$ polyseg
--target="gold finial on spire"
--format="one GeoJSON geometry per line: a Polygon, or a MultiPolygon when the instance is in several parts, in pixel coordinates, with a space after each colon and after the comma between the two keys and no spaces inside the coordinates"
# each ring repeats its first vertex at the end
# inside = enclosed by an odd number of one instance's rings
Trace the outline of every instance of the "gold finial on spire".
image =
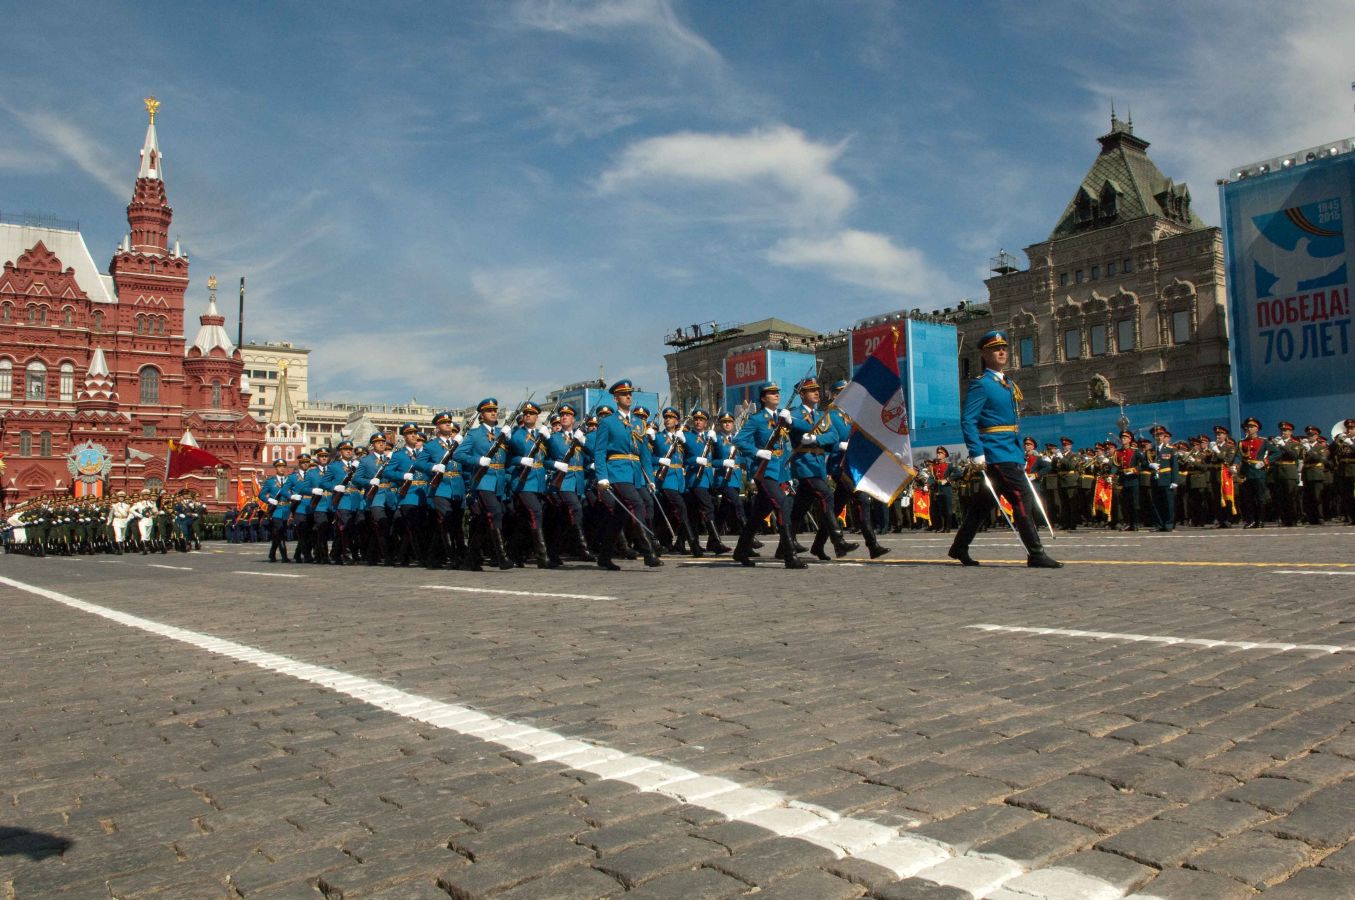
{"type": "Polygon", "coordinates": [[[145,108],[149,114],[150,124],[154,124],[156,115],[161,103],[153,96],[144,99],[145,108]]]}
{"type": "Polygon", "coordinates": [[[216,291],[218,284],[216,276],[212,275],[207,279],[207,286],[210,291],[216,291]]]}

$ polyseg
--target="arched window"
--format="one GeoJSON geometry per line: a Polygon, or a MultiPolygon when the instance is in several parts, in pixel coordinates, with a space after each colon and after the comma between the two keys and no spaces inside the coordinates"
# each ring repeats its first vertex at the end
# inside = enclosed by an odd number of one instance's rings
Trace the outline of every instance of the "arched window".
{"type": "Polygon", "coordinates": [[[139,372],[140,394],[140,403],[145,404],[158,404],[160,400],[160,372],[152,366],[145,366],[139,372]]]}
{"type": "Polygon", "coordinates": [[[219,379],[214,379],[211,383],[211,404],[212,408],[220,408],[222,404],[222,385],[219,379]]]}
{"type": "Polygon", "coordinates": [[[47,369],[43,363],[36,360],[27,365],[26,374],[25,398],[29,400],[45,400],[47,395],[46,380],[47,369]]]}
{"type": "Polygon", "coordinates": [[[215,497],[216,500],[226,500],[229,492],[229,477],[224,470],[220,470],[216,476],[215,497]]]}
{"type": "Polygon", "coordinates": [[[52,435],[50,431],[41,431],[39,437],[39,456],[48,457],[52,455],[52,435]]]}
{"type": "Polygon", "coordinates": [[[12,304],[8,303],[0,304],[0,321],[9,322],[12,320],[12,304]]]}
{"type": "Polygon", "coordinates": [[[19,456],[30,456],[32,453],[32,435],[30,431],[25,430],[20,432],[19,437],[19,456]]]}
{"type": "Polygon", "coordinates": [[[44,306],[39,307],[38,320],[40,325],[46,325],[48,320],[48,308],[44,306]]]}
{"type": "Polygon", "coordinates": [[[27,323],[28,324],[32,325],[37,323],[37,309],[36,305],[29,304],[26,309],[27,323]]]}
{"type": "Polygon", "coordinates": [[[104,313],[101,311],[95,311],[92,316],[92,327],[94,331],[102,331],[104,323],[104,313]]]}
{"type": "Polygon", "coordinates": [[[63,308],[63,323],[65,326],[69,326],[73,325],[73,310],[69,307],[63,308]]]}
{"type": "Polygon", "coordinates": [[[74,367],[72,363],[68,362],[63,362],[60,367],[59,388],[60,400],[63,402],[70,402],[74,400],[74,367]]]}
{"type": "Polygon", "coordinates": [[[154,494],[163,490],[164,483],[162,479],[156,476],[146,477],[144,484],[144,489],[154,494]]]}
{"type": "Polygon", "coordinates": [[[10,399],[12,392],[12,372],[13,366],[12,361],[6,358],[0,358],[0,400],[5,400],[10,399]]]}
{"type": "Polygon", "coordinates": [[[164,319],[161,317],[153,317],[151,321],[151,334],[163,334],[164,330],[164,319]]]}
{"type": "Polygon", "coordinates": [[[136,334],[145,334],[147,330],[147,323],[145,315],[138,315],[136,318],[136,334]]]}

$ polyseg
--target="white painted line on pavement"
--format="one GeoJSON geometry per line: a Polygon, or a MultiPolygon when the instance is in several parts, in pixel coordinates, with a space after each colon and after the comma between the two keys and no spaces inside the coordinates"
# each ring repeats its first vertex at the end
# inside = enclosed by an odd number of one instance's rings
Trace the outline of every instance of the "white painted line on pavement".
{"type": "Polygon", "coordinates": [[[299,574],[278,573],[268,572],[262,572],[246,570],[233,570],[232,574],[242,574],[269,577],[302,578],[307,577],[299,574]]]}
{"type": "Polygon", "coordinates": [[[1068,869],[1025,870],[1018,862],[991,854],[962,853],[951,844],[793,799],[779,792],[758,788],[577,739],[401,690],[360,676],[299,661],[250,646],[150,620],[1,576],[0,583],[151,634],[161,636],[339,692],[365,703],[426,724],[485,740],[540,761],[552,762],[705,808],[734,820],[750,823],[783,837],[793,837],[826,848],[839,857],[851,856],[889,868],[900,879],[917,876],[982,897],[1005,888],[1019,893],[1023,881],[1036,875],[1049,884],[1048,876],[1057,870],[1058,886],[1040,895],[1053,900],[1082,900],[1089,897],[1121,897],[1124,893],[1098,878],[1068,869]]]}
{"type": "Polygon", "coordinates": [[[1355,652],[1355,646],[1300,644],[1281,642],[1232,641],[1211,639],[1125,633],[1117,633],[1069,629],[996,625],[992,624],[975,624],[964,627],[991,632],[1005,632],[1094,638],[1093,639],[1157,643],[1169,645],[1181,644],[1236,649],[1266,649],[1280,651],[1306,650],[1330,653],[1355,652]]]}
{"type": "Polygon", "coordinates": [[[1326,575],[1349,576],[1355,576],[1355,572],[1349,571],[1321,570],[1277,570],[1268,574],[1277,575],[1326,575]]]}
{"type": "Polygon", "coordinates": [[[192,571],[192,567],[184,567],[161,564],[147,563],[148,567],[152,567],[171,570],[192,571]]]}
{"type": "Polygon", "coordinates": [[[422,585],[423,588],[428,589],[472,593],[488,593],[532,597],[554,598],[609,601],[620,599],[614,596],[520,591],[503,589],[462,587],[463,586],[433,585],[422,585]]]}

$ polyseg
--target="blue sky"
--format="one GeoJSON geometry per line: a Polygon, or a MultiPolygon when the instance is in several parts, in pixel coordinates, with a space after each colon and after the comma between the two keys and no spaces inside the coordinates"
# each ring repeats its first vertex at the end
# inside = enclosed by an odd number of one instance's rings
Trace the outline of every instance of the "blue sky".
{"type": "MultiPolygon", "coordinates": [[[[154,93],[163,103],[157,123],[176,236],[191,259],[190,336],[206,300],[206,276],[249,281],[246,337],[312,347],[312,397],[467,404],[488,392],[511,397],[605,374],[666,392],[663,334],[698,321],[740,322],[774,315],[826,332],[877,312],[982,299],[988,257],[1044,240],[1093,159],[1113,101],[1168,176],[1188,182],[1203,219],[1219,222],[1215,180],[1234,166],[1354,133],[1355,7],[1348,3],[894,3],[881,0],[636,0],[407,3],[48,3],[9,23],[0,65],[0,211],[39,210],[78,221],[97,263],[105,265],[122,234],[146,119],[140,99],[154,93]]],[[[222,306],[234,335],[233,287],[222,306]]]]}

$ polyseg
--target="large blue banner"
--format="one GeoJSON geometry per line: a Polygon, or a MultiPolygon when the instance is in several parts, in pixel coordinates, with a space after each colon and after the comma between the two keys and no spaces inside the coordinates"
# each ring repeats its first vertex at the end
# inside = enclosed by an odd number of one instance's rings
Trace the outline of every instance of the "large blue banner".
{"type": "Polygon", "coordinates": [[[1280,418],[1292,419],[1301,427],[1316,423],[1325,433],[1336,420],[1355,413],[1355,334],[1351,326],[1349,264],[1355,233],[1355,154],[1346,153],[1229,182],[1222,189],[1234,379],[1241,416],[1255,415],[1263,421],[1263,433],[1273,433],[1280,418]]]}

